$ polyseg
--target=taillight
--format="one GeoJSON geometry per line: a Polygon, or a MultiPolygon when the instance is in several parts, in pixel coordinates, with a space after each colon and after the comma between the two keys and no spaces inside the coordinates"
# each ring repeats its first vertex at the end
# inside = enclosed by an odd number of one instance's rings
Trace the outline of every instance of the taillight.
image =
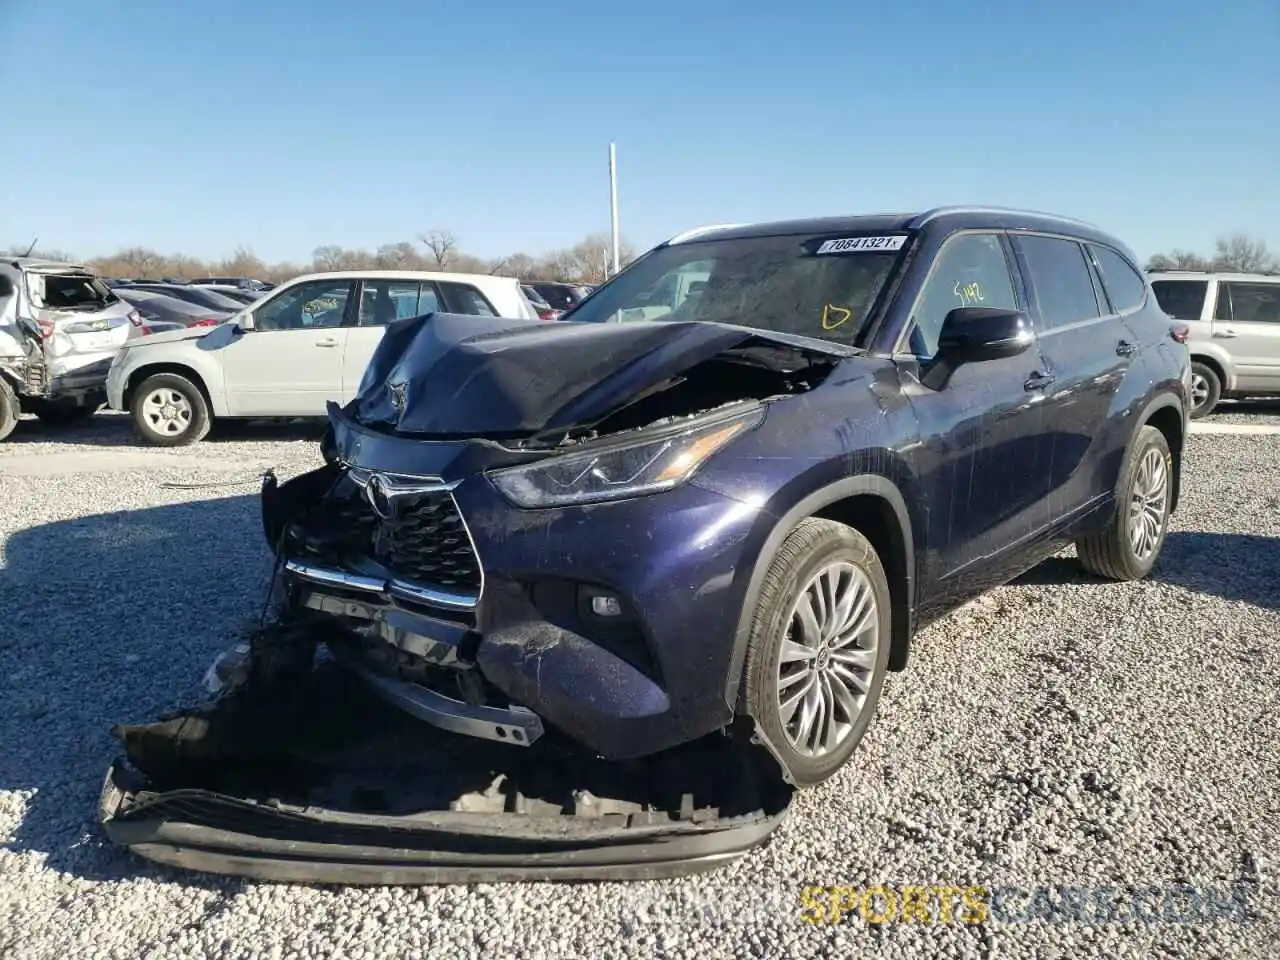
{"type": "Polygon", "coordinates": [[[555,320],[558,315],[556,311],[547,309],[549,310],[538,309],[538,315],[541,320],[548,321],[555,320]]]}
{"type": "Polygon", "coordinates": [[[146,335],[150,335],[155,331],[144,322],[140,321],[139,326],[140,334],[145,336],[146,335]]]}
{"type": "Polygon", "coordinates": [[[49,320],[38,320],[37,325],[43,339],[48,340],[52,338],[55,332],[55,326],[53,322],[49,320]]]}
{"type": "Polygon", "coordinates": [[[1184,324],[1173,324],[1170,328],[1170,335],[1172,339],[1181,344],[1186,344],[1189,338],[1190,328],[1184,324]]]}
{"type": "Polygon", "coordinates": [[[193,327],[209,327],[218,325],[221,321],[214,318],[207,318],[196,321],[190,325],[193,327]]]}

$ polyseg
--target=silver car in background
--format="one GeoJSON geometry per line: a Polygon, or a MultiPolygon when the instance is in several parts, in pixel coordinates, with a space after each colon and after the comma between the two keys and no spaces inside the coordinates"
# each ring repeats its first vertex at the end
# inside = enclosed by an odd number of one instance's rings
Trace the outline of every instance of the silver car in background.
{"type": "Polygon", "coordinates": [[[94,271],[84,266],[29,257],[0,258],[0,441],[11,433],[21,412],[33,413],[46,423],[62,426],[91,415],[106,399],[105,384],[109,365],[126,341],[139,332],[140,314],[119,298],[94,271]]]}
{"type": "Polygon", "coordinates": [[[1173,318],[1187,324],[1191,332],[1188,341],[1192,363],[1192,419],[1210,414],[1221,399],[1280,396],[1280,275],[1185,271],[1150,273],[1151,285],[1161,308],[1173,318]]]}

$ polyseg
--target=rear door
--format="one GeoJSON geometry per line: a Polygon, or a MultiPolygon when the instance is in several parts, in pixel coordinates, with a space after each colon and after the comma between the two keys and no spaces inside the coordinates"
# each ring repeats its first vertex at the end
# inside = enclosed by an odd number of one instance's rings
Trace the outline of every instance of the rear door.
{"type": "Polygon", "coordinates": [[[347,403],[355,396],[367,366],[383,336],[387,325],[396,320],[419,316],[444,310],[436,284],[426,281],[387,279],[362,280],[356,322],[348,335],[343,362],[342,387],[342,403],[347,403]]]}
{"type": "MultiPolygon", "coordinates": [[[[1044,235],[1016,234],[1013,241],[1039,333],[1041,348],[1051,380],[1045,396],[1045,431],[1051,439],[1048,465],[1052,521],[1063,522],[1112,493],[1126,424],[1111,422],[1109,411],[1140,346],[1119,313],[1111,306],[1086,247],[1075,239],[1044,235]]],[[[1128,313],[1142,304],[1126,304],[1128,313]]]]}
{"type": "Polygon", "coordinates": [[[1280,280],[1221,280],[1214,319],[1214,338],[1223,340],[1234,361],[1237,378],[1236,387],[1239,392],[1272,392],[1280,390],[1280,280]]]}
{"type": "Polygon", "coordinates": [[[324,416],[326,402],[342,396],[344,353],[357,302],[351,293],[355,282],[345,278],[316,279],[286,288],[253,310],[254,328],[232,338],[220,351],[228,409],[231,416],[324,416]]]}

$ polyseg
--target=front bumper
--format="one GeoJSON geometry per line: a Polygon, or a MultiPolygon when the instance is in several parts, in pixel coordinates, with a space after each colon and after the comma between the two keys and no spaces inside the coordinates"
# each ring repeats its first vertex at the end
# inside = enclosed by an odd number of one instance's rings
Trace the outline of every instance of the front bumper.
{"type": "Polygon", "coordinates": [[[376,702],[344,672],[320,666],[289,688],[246,687],[240,696],[154,724],[116,729],[127,753],[111,765],[103,786],[97,816],[108,838],[150,860],[178,867],[273,881],[357,884],[418,884],[528,880],[615,880],[658,879],[703,872],[727,865],[766,840],[786,817],[791,794],[762,748],[715,738],[640,764],[618,765],[540,747],[516,752],[433,731],[376,702]]]}
{"type": "MultiPolygon", "coordinates": [[[[337,656],[362,670],[382,695],[430,723],[455,732],[522,745],[541,737],[543,722],[605,758],[620,760],[650,755],[728,726],[735,712],[725,693],[745,578],[737,576],[756,511],[690,484],[658,496],[588,507],[524,511],[508,506],[481,473],[449,485],[484,574],[480,594],[429,587],[358,559],[312,556],[286,537],[280,584],[287,616],[309,616],[337,656]],[[591,622],[575,599],[583,588],[606,590],[621,600],[629,618],[622,632],[591,622]],[[440,695],[439,678],[452,689],[461,672],[478,696],[440,695]]],[[[264,489],[264,515],[276,512],[283,489],[264,489]]]]}

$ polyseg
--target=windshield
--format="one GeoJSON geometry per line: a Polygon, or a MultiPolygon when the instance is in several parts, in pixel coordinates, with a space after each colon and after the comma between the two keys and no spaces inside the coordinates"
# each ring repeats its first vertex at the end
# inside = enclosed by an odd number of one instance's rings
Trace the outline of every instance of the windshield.
{"type": "Polygon", "coordinates": [[[578,322],[681,321],[719,322],[853,345],[862,330],[905,247],[905,236],[859,238],[848,235],[810,235],[752,238],[688,243],[659,248],[646,255],[579,305],[562,319],[578,322]]]}

